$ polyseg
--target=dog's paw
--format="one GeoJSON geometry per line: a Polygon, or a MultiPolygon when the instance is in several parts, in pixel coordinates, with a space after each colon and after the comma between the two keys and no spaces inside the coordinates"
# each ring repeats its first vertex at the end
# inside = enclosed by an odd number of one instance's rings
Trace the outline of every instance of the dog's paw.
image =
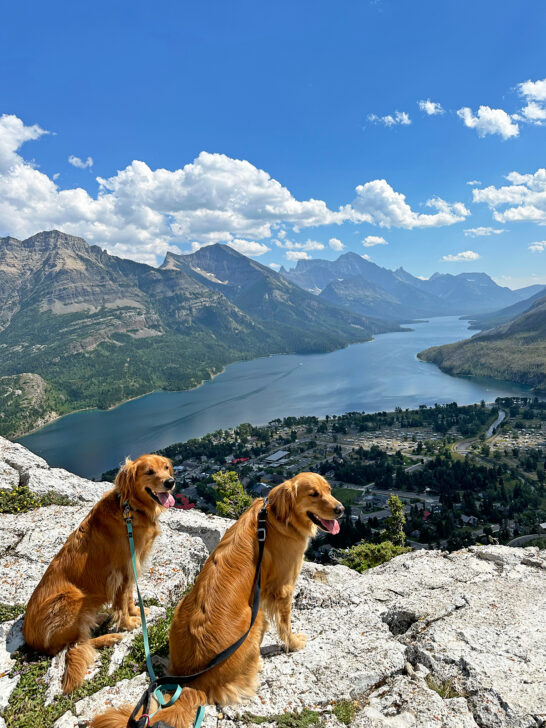
{"type": "Polygon", "coordinates": [[[122,619],[118,624],[118,629],[126,631],[131,631],[135,629],[140,625],[141,621],[140,617],[136,616],[130,616],[122,619]]]}
{"type": "Polygon", "coordinates": [[[112,646],[118,643],[123,639],[123,635],[118,633],[113,633],[109,634],[101,636],[101,646],[106,647],[112,646]]]}
{"type": "Polygon", "coordinates": [[[287,643],[287,647],[288,651],[297,651],[302,649],[305,647],[307,640],[307,636],[301,632],[296,634],[291,634],[287,643]]]}

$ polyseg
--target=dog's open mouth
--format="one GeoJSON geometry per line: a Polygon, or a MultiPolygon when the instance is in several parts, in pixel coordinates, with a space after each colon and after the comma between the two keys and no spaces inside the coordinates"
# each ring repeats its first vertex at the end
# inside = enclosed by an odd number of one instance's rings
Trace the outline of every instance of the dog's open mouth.
{"type": "Polygon", "coordinates": [[[158,504],[167,509],[173,507],[175,504],[175,500],[172,494],[168,492],[153,492],[150,488],[146,488],[146,490],[152,499],[158,503],[158,504]]]}
{"type": "Polygon", "coordinates": [[[318,526],[320,530],[336,535],[340,530],[340,526],[338,520],[331,520],[323,519],[316,515],[311,512],[307,512],[308,516],[313,523],[318,526]]]}

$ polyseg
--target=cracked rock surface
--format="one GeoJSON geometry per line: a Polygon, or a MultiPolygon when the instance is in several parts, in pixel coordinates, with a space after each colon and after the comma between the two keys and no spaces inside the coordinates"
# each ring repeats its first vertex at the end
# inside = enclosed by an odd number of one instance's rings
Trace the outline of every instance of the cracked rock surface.
{"type": "MultiPolygon", "coordinates": [[[[306,649],[286,655],[272,630],[266,635],[262,648],[264,663],[258,695],[245,706],[208,707],[204,728],[228,728],[256,723],[254,715],[262,726],[275,725],[274,716],[307,708],[318,711],[322,727],[341,728],[334,704],[350,700],[355,709],[351,724],[355,728],[538,728],[546,723],[546,552],[533,548],[514,549],[500,546],[480,546],[456,552],[420,551],[406,554],[360,575],[346,567],[304,564],[294,595],[293,629],[308,634],[306,649]]],[[[64,489],[72,481],[76,506],[49,506],[17,515],[0,514],[0,585],[3,604],[25,604],[52,557],[107,485],[65,478],[25,450],[0,439],[0,478],[27,478],[30,487],[51,489],[58,477],[64,489]],[[87,503],[76,494],[85,488],[87,503]]],[[[141,579],[143,597],[156,599],[162,606],[151,609],[150,620],[163,618],[165,605],[176,603],[186,586],[193,581],[207,557],[232,522],[193,511],[168,511],[161,516],[162,533],[141,579]]],[[[147,682],[144,673],[97,691],[78,701],[55,722],[56,728],[82,728],[92,716],[106,706],[136,701],[147,682]]],[[[0,715],[5,709],[19,678],[13,654],[21,644],[21,618],[0,624],[0,715]]],[[[112,670],[122,662],[136,634],[131,632],[112,653],[112,670]]],[[[53,704],[59,699],[53,686],[62,661],[61,655],[52,662],[49,698],[53,704]]]]}

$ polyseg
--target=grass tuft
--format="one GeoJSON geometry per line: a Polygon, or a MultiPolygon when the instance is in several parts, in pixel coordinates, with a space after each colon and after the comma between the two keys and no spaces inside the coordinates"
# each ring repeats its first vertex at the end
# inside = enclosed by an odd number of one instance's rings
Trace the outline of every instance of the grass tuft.
{"type": "Polygon", "coordinates": [[[447,679],[439,682],[435,680],[433,676],[429,674],[425,679],[427,686],[434,691],[444,699],[448,699],[460,697],[464,697],[462,693],[455,688],[453,679],[447,679]]]}
{"type": "Polygon", "coordinates": [[[354,718],[358,707],[358,702],[353,700],[341,700],[336,702],[333,708],[333,713],[340,722],[346,725],[350,725],[354,718]]]}

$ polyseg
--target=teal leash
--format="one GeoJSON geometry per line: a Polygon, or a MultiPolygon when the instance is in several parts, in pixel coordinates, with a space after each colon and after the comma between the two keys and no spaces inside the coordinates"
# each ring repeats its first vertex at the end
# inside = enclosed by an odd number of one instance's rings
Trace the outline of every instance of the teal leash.
{"type": "MultiPolygon", "coordinates": [[[[128,536],[133,570],[141,617],[142,630],[144,647],[147,669],[152,682],[156,682],[156,677],[151,658],[148,633],[144,606],[138,583],[138,577],[134,541],[131,506],[126,500],[123,504],[123,517],[126,525],[128,536]]],[[[151,717],[161,709],[172,706],[178,699],[182,693],[183,689],[179,684],[164,684],[155,688],[152,694],[160,706],[157,711],[151,714],[145,714],[141,717],[147,717],[147,726],[151,717]],[[165,699],[162,693],[162,690],[173,693],[170,699],[165,699]]],[[[200,728],[205,712],[204,706],[199,706],[197,710],[194,722],[194,728],[200,728]]]]}

